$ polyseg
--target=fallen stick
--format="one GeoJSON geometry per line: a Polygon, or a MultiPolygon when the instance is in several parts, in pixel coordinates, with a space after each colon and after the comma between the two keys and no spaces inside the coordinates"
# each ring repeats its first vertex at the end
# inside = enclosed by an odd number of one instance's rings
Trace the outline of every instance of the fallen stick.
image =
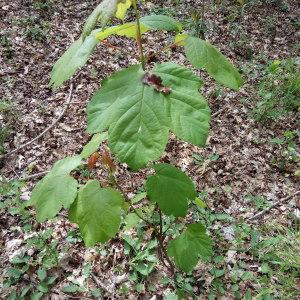
{"type": "Polygon", "coordinates": [[[49,131],[62,119],[70,104],[72,99],[73,89],[73,83],[71,83],[68,97],[66,103],[66,104],[62,112],[58,118],[47,128],[40,134],[36,137],[28,142],[22,145],[16,149],[10,152],[0,156],[0,160],[1,160],[9,156],[30,145],[39,139],[45,134],[49,131]]]}
{"type": "Polygon", "coordinates": [[[300,191],[297,191],[297,192],[279,200],[274,203],[269,207],[256,214],[250,218],[248,219],[251,221],[256,219],[260,217],[278,205],[298,195],[300,195],[300,191]]]}
{"type": "Polygon", "coordinates": [[[49,291],[52,292],[59,296],[64,296],[63,300],[64,299],[74,299],[89,300],[93,300],[94,298],[85,297],[81,296],[79,297],[70,295],[63,292],[57,289],[53,289],[49,291]]]}
{"type": "Polygon", "coordinates": [[[91,273],[91,276],[93,280],[96,284],[98,287],[99,288],[105,291],[110,295],[112,294],[112,290],[111,292],[108,287],[98,279],[96,275],[93,273],[91,273]]]}
{"type": "Polygon", "coordinates": [[[228,107],[226,104],[224,107],[212,114],[213,119],[215,117],[227,109],[228,107]]]}
{"type": "Polygon", "coordinates": [[[43,176],[49,173],[49,171],[44,171],[42,172],[26,176],[19,178],[19,180],[26,181],[31,179],[35,179],[43,176]]]}

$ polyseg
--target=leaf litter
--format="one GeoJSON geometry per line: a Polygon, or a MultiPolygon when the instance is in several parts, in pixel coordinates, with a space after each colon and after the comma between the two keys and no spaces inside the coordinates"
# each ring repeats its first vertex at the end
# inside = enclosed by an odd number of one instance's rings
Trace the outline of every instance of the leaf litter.
{"type": "MultiPolygon", "coordinates": [[[[202,71],[195,72],[205,80],[202,91],[209,100],[213,113],[217,114],[212,120],[212,128],[207,146],[202,149],[177,140],[172,135],[161,161],[171,163],[180,167],[191,176],[209,209],[214,213],[228,215],[232,218],[246,220],[257,212],[257,208],[246,201],[248,195],[265,196],[271,203],[299,190],[299,179],[291,173],[285,174],[272,165],[272,157],[280,155],[280,150],[268,140],[282,135],[287,130],[296,130],[299,114],[288,117],[271,129],[252,120],[249,114],[255,103],[241,100],[255,98],[257,84],[262,74],[260,68],[251,67],[250,53],[256,66],[266,65],[270,60],[286,58],[297,55],[295,46],[299,38],[299,31],[290,21],[299,7],[296,0],[285,1],[288,7],[286,12],[275,6],[251,5],[240,14],[238,4],[227,6],[222,4],[216,9],[208,9],[205,14],[207,22],[206,38],[215,45],[233,62],[243,70],[248,66],[257,72],[257,76],[244,75],[246,82],[240,91],[234,92],[220,88],[202,71]],[[275,21],[270,25],[265,22],[271,11],[275,21]],[[205,159],[197,165],[193,156],[195,153],[205,159]],[[210,160],[211,155],[217,155],[217,159],[210,160]],[[272,27],[271,33],[264,29],[272,27]]],[[[86,16],[90,13],[96,2],[53,1],[47,10],[32,8],[33,2],[14,0],[3,4],[0,10],[1,17],[0,26],[1,36],[9,39],[11,46],[1,48],[0,88],[1,100],[8,99],[12,101],[16,121],[9,124],[13,131],[4,145],[6,151],[12,150],[34,138],[59,116],[68,92],[68,84],[56,93],[52,93],[48,85],[50,71],[55,61],[78,36],[86,16]],[[12,58],[6,58],[12,52],[12,58]]],[[[31,238],[45,235],[49,227],[57,244],[53,248],[59,252],[60,265],[49,269],[58,278],[48,294],[50,299],[69,299],[66,287],[83,286],[87,289],[74,291],[79,298],[91,297],[88,291],[100,289],[105,297],[113,299],[136,299],[140,296],[146,299],[160,299],[168,289],[161,281],[159,273],[169,275],[162,265],[148,277],[156,287],[155,291],[138,292],[130,279],[130,259],[125,253],[124,243],[117,237],[106,246],[84,249],[81,239],[62,211],[57,221],[38,224],[31,220],[33,235],[28,235],[22,228],[22,219],[6,209],[1,215],[0,257],[2,261],[0,283],[1,289],[12,258],[21,253],[36,260],[41,259],[39,251],[27,245],[31,238]],[[119,292],[125,281],[129,291],[128,297],[119,292]],[[92,267],[91,276],[84,274],[84,266],[90,263],[92,267]]],[[[128,65],[137,63],[136,58],[129,58],[115,49],[100,45],[87,66],[81,69],[73,81],[75,88],[71,105],[60,124],[33,144],[1,163],[1,178],[12,179],[49,170],[56,160],[81,152],[83,144],[90,138],[85,131],[85,109],[93,92],[98,88],[99,80],[128,65]]],[[[292,226],[291,213],[299,211],[299,198],[281,204],[253,224],[260,224],[274,220],[286,227],[292,226]]],[[[148,172],[130,173],[125,165],[118,165],[117,173],[120,184],[126,192],[134,194],[141,188],[148,172]]],[[[193,273],[197,281],[193,288],[194,293],[208,294],[217,273],[209,274],[210,265],[200,264],[193,273]],[[205,283],[202,274],[206,274],[205,283]]],[[[153,1],[143,6],[143,14],[161,6],[168,14],[176,9],[176,14],[182,21],[188,14],[185,4],[172,4],[168,2],[153,1]]],[[[239,260],[245,261],[249,271],[258,264],[251,255],[230,250],[226,254],[225,260],[229,264],[228,271],[233,272],[230,266],[239,260]]],[[[236,239],[230,221],[215,220],[213,230],[221,230],[226,242],[220,242],[220,247],[236,239]]],[[[144,35],[151,49],[157,49],[163,46],[162,40],[171,38],[167,33],[159,33],[154,37],[149,34],[144,35]]],[[[162,55],[161,60],[171,56],[177,64],[187,64],[180,48],[173,49],[162,55]]],[[[110,37],[109,42],[134,53],[132,42],[124,38],[110,37]]],[[[29,283],[37,286],[36,277],[26,275],[16,286],[19,291],[29,283]]],[[[32,179],[22,189],[21,199],[26,199],[37,179],[32,179]]],[[[191,9],[196,9],[201,5],[201,1],[186,1],[191,9]]],[[[105,177],[106,171],[101,166],[96,176],[105,177]]],[[[244,292],[249,287],[254,290],[251,281],[244,284],[244,292]]],[[[136,230],[130,230],[132,238],[136,237],[136,230]]],[[[233,297],[232,291],[227,291],[228,298],[233,297]]],[[[50,243],[50,238],[45,237],[45,244],[50,243]]],[[[225,281],[230,282],[230,278],[225,274],[225,281]]],[[[193,219],[192,215],[187,217],[187,222],[193,219]]],[[[1,115],[0,122],[7,118],[1,115]]],[[[9,288],[1,297],[7,295],[9,288]]]]}

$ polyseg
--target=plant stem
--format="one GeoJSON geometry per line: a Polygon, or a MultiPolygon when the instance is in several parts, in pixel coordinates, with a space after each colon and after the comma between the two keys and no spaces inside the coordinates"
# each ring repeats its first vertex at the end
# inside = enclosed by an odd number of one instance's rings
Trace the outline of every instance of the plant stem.
{"type": "Polygon", "coordinates": [[[165,238],[163,231],[162,214],[161,210],[158,208],[159,215],[160,219],[160,223],[159,230],[157,233],[157,238],[159,243],[159,247],[161,252],[167,261],[169,265],[169,267],[173,276],[174,283],[177,284],[176,275],[176,270],[174,265],[170,259],[164,246],[164,242],[165,238]]]}
{"type": "Polygon", "coordinates": [[[162,217],[162,213],[160,209],[159,210],[160,224],[160,230],[159,230],[161,237],[163,234],[163,230],[162,217]]]}
{"type": "Polygon", "coordinates": [[[146,64],[144,53],[142,41],[141,27],[140,20],[140,15],[137,6],[137,2],[138,1],[134,0],[132,2],[134,9],[136,17],[137,29],[136,35],[137,34],[136,38],[137,44],[139,48],[140,54],[140,62],[141,60],[143,70],[145,70],[145,62],[146,64]]]}
{"type": "Polygon", "coordinates": [[[123,196],[125,200],[130,206],[130,207],[134,213],[150,227],[154,227],[152,226],[154,225],[145,218],[136,210],[131,201],[128,197],[126,193],[123,191],[121,187],[118,183],[114,175],[112,174],[110,174],[109,178],[112,184],[113,185],[118,189],[123,196]]]}
{"type": "Polygon", "coordinates": [[[170,224],[167,229],[163,232],[163,235],[165,235],[167,231],[171,228],[172,224],[170,224]]]}
{"type": "Polygon", "coordinates": [[[160,219],[159,229],[153,224],[141,215],[136,209],[133,205],[131,201],[118,183],[115,177],[111,172],[109,178],[110,180],[112,185],[113,185],[120,191],[124,198],[127,203],[129,203],[130,207],[134,213],[150,227],[154,229],[154,234],[158,242],[158,252],[159,258],[163,264],[165,266],[169,269],[172,274],[175,284],[177,284],[176,277],[176,270],[174,265],[170,259],[164,246],[164,242],[165,238],[163,231],[162,214],[161,210],[156,206],[158,210],[160,219]],[[169,266],[169,268],[166,264],[164,260],[164,256],[169,266]]]}

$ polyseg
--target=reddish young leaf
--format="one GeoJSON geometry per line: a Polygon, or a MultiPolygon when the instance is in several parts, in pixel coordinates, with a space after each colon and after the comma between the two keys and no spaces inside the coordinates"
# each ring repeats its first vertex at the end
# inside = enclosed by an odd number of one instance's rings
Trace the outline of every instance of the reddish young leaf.
{"type": "Polygon", "coordinates": [[[172,90],[171,88],[163,85],[161,77],[154,74],[151,74],[147,72],[144,76],[142,80],[143,83],[153,87],[156,91],[160,92],[166,95],[170,94],[172,90]]]}
{"type": "Polygon", "coordinates": [[[109,169],[111,173],[114,173],[116,170],[116,166],[112,160],[110,156],[110,155],[106,149],[104,149],[102,153],[102,159],[104,163],[109,169]]]}
{"type": "Polygon", "coordinates": [[[90,156],[87,162],[88,167],[91,169],[95,168],[95,166],[100,156],[96,151],[95,153],[90,156]]]}

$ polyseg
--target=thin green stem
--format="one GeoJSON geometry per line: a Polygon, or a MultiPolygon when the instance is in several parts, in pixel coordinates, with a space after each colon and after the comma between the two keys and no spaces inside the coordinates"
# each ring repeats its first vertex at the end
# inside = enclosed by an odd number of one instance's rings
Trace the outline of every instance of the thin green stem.
{"type": "Polygon", "coordinates": [[[165,235],[164,237],[163,228],[162,213],[160,209],[161,208],[158,208],[159,216],[160,221],[159,232],[157,232],[157,237],[160,249],[165,258],[169,265],[171,272],[173,276],[174,283],[177,284],[176,275],[176,271],[175,267],[173,263],[170,259],[168,255],[167,251],[164,245],[165,235]]]}
{"type": "Polygon", "coordinates": [[[150,222],[139,213],[133,205],[131,201],[127,195],[122,189],[120,185],[118,183],[114,175],[112,174],[111,173],[109,177],[112,184],[113,185],[120,191],[123,196],[125,200],[130,206],[130,207],[134,213],[150,227],[153,227],[153,224],[150,222]]]}
{"type": "Polygon", "coordinates": [[[160,224],[160,232],[159,230],[161,237],[163,234],[163,226],[162,217],[162,213],[160,209],[159,210],[160,224]]]}
{"type": "Polygon", "coordinates": [[[153,224],[141,215],[133,205],[131,201],[127,195],[122,189],[120,185],[118,183],[115,177],[111,172],[109,177],[111,184],[117,188],[120,191],[124,198],[127,203],[129,203],[130,207],[135,214],[142,220],[151,228],[153,228],[154,232],[154,234],[158,242],[158,249],[159,257],[161,261],[171,272],[172,273],[175,284],[177,284],[176,279],[176,270],[174,265],[170,259],[168,255],[165,247],[164,244],[165,236],[164,238],[163,228],[162,213],[160,209],[156,206],[157,210],[158,209],[160,221],[159,228],[158,228],[153,224]],[[164,256],[169,266],[169,268],[166,264],[164,260],[164,256]]]}
{"type": "Polygon", "coordinates": [[[165,235],[170,228],[171,228],[172,224],[170,224],[167,229],[163,232],[163,235],[165,235]]]}
{"type": "Polygon", "coordinates": [[[140,15],[137,6],[137,2],[138,1],[134,0],[132,2],[135,13],[137,26],[137,34],[136,38],[137,44],[139,48],[140,54],[140,62],[141,60],[143,70],[145,70],[145,64],[146,64],[143,47],[142,40],[141,28],[140,19],[140,15]]]}

